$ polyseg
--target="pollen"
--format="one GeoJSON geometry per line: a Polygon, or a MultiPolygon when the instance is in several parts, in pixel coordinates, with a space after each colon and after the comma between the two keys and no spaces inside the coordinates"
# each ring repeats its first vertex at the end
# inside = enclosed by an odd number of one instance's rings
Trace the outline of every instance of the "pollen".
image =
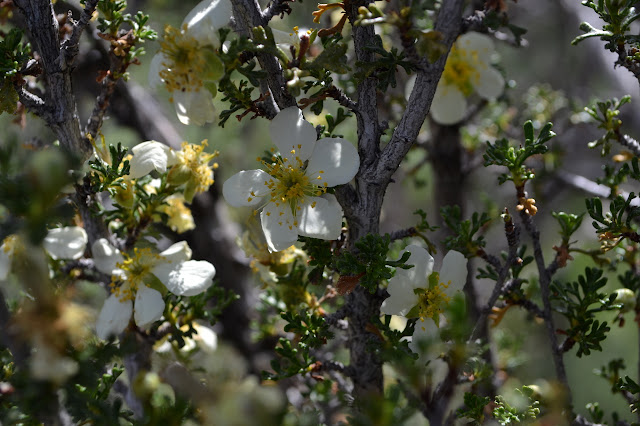
{"type": "Polygon", "coordinates": [[[443,72],[442,77],[447,85],[456,87],[467,97],[474,91],[474,87],[479,83],[480,75],[478,68],[484,64],[478,58],[478,52],[473,50],[466,49],[454,44],[447,60],[445,68],[443,72]]]}
{"type": "Polygon", "coordinates": [[[164,40],[160,43],[161,48],[160,52],[168,59],[162,63],[164,69],[160,71],[159,75],[164,82],[167,89],[170,93],[174,91],[183,91],[181,92],[197,91],[203,86],[203,82],[199,76],[203,74],[206,67],[206,60],[196,39],[188,35],[185,25],[182,29],[178,29],[171,26],[165,26],[164,40]]]}
{"type": "Polygon", "coordinates": [[[113,292],[121,302],[134,299],[136,292],[140,285],[146,285],[146,281],[153,279],[152,272],[153,268],[165,258],[154,253],[148,248],[139,249],[135,247],[133,255],[123,253],[124,259],[123,263],[118,263],[117,267],[123,270],[126,275],[126,281],[122,286],[117,286],[117,278],[113,277],[110,286],[113,292]]]}

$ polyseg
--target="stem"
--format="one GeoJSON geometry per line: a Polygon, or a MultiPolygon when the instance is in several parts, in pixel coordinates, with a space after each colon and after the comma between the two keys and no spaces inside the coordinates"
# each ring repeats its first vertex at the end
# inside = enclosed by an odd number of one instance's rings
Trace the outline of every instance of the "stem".
{"type": "Polygon", "coordinates": [[[534,255],[539,274],[541,294],[543,303],[543,307],[544,319],[551,348],[557,379],[564,388],[566,393],[566,400],[564,405],[568,410],[567,416],[573,418],[573,412],[571,390],[569,386],[561,348],[558,343],[550,300],[550,289],[551,275],[549,270],[545,267],[544,258],[540,242],[540,233],[533,221],[532,217],[523,210],[519,213],[525,228],[531,237],[534,249],[534,255]]]}

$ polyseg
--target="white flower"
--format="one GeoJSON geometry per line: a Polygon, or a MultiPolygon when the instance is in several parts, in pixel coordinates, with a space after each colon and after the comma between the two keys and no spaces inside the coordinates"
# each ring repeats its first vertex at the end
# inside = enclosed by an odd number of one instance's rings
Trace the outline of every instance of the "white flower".
{"type": "MultiPolygon", "coordinates": [[[[410,318],[420,318],[421,322],[430,317],[438,325],[441,316],[452,297],[461,291],[465,283],[467,273],[465,256],[456,251],[449,251],[443,260],[443,264],[440,272],[433,272],[434,258],[423,248],[416,245],[409,245],[404,251],[412,254],[405,264],[414,266],[410,269],[396,269],[396,275],[390,279],[387,290],[391,296],[382,303],[381,310],[384,314],[395,315],[400,315],[410,318]]],[[[419,323],[416,328],[420,327],[419,323]]]]}
{"type": "MultiPolygon", "coordinates": [[[[491,57],[495,51],[492,39],[486,35],[474,32],[462,34],[455,42],[450,52],[442,75],[436,90],[430,111],[432,117],[438,124],[451,125],[463,120],[467,110],[467,98],[474,92],[484,99],[491,100],[501,95],[504,89],[505,81],[501,74],[491,66],[491,57]]],[[[415,82],[415,76],[407,85],[409,94],[415,82]]]]}
{"type": "Polygon", "coordinates": [[[326,138],[316,141],[316,133],[313,125],[306,121],[297,107],[290,107],[281,111],[271,122],[270,129],[271,138],[279,150],[280,156],[273,154],[271,163],[262,162],[267,171],[258,169],[238,172],[223,184],[223,194],[228,203],[235,207],[249,206],[261,209],[261,224],[270,252],[279,251],[290,247],[297,239],[299,235],[329,240],[338,238],[341,232],[342,210],[334,195],[325,193],[327,188],[347,183],[354,177],[359,168],[359,158],[356,148],[343,138],[326,138]]]}
{"type": "Polygon", "coordinates": [[[229,0],[205,0],[200,3],[185,17],[181,29],[176,29],[169,26],[165,28],[165,33],[160,52],[152,58],[149,74],[149,81],[152,86],[163,84],[171,94],[179,120],[184,124],[202,125],[214,120],[213,98],[216,92],[215,82],[221,77],[224,71],[222,61],[215,55],[215,50],[219,47],[218,30],[229,22],[231,15],[231,4],[229,0]]]}
{"type": "Polygon", "coordinates": [[[120,287],[112,286],[113,294],[107,298],[97,320],[96,331],[99,338],[105,339],[111,335],[121,333],[127,326],[132,314],[137,325],[142,328],[161,318],[165,305],[160,291],[150,287],[160,281],[168,290],[177,295],[191,296],[204,292],[212,283],[212,279],[215,274],[215,268],[208,261],[191,261],[191,250],[185,242],[176,243],[159,254],[154,254],[148,249],[134,250],[133,256],[124,256],[104,239],[102,239],[93,244],[92,251],[97,269],[104,273],[108,273],[124,282],[120,287]]]}
{"type": "Polygon", "coordinates": [[[400,315],[410,318],[419,318],[415,328],[410,347],[414,352],[422,355],[420,345],[438,338],[439,327],[443,326],[446,320],[443,314],[452,298],[461,293],[467,277],[467,260],[461,253],[452,250],[445,255],[440,272],[433,272],[434,258],[423,248],[416,245],[408,245],[404,252],[412,253],[405,264],[414,266],[410,269],[397,268],[395,276],[390,279],[387,290],[391,296],[382,303],[381,312],[390,315],[400,315]]]}
{"type": "MultiPolygon", "coordinates": [[[[48,253],[54,260],[61,259],[79,259],[84,253],[88,238],[84,228],[72,226],[72,227],[55,228],[49,231],[43,242],[43,246],[48,253]]],[[[11,235],[6,237],[0,246],[0,281],[5,280],[11,271],[11,263],[14,256],[18,250],[24,250],[24,247],[18,235],[11,235]]]]}

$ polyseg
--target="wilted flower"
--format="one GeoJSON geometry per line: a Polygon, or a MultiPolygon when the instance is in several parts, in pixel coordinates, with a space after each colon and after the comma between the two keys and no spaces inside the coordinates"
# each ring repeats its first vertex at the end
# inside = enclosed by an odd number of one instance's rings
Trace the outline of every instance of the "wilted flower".
{"type": "Polygon", "coordinates": [[[297,107],[290,107],[281,111],[272,121],[270,127],[271,138],[279,150],[279,155],[273,154],[270,162],[260,160],[266,170],[251,170],[238,172],[223,184],[223,194],[228,203],[235,207],[250,206],[261,210],[261,224],[270,251],[279,251],[290,247],[300,235],[329,240],[338,238],[341,232],[342,210],[334,195],[325,193],[327,188],[347,183],[355,176],[359,167],[359,158],[356,148],[343,138],[325,138],[316,141],[315,128],[303,118],[302,113],[297,107]]]}

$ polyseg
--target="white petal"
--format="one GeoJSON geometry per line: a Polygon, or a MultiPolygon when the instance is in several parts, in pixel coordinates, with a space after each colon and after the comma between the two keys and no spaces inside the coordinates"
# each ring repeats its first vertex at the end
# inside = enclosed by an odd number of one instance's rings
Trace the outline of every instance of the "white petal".
{"type": "Polygon", "coordinates": [[[479,68],[480,75],[478,83],[475,85],[475,89],[479,96],[488,100],[492,100],[500,96],[504,92],[505,82],[501,72],[490,66],[479,68]]]}
{"type": "Polygon", "coordinates": [[[307,197],[298,217],[298,226],[299,234],[305,236],[327,240],[334,240],[339,238],[341,232],[343,211],[334,194],[325,194],[321,197],[307,197]],[[315,204],[315,207],[311,207],[315,204]]]}
{"type": "Polygon", "coordinates": [[[267,195],[269,190],[266,186],[267,182],[272,179],[270,175],[262,170],[258,169],[254,170],[249,170],[238,172],[224,182],[223,187],[223,195],[227,203],[235,207],[255,206],[261,203],[263,196],[267,195]]]}
{"type": "Polygon", "coordinates": [[[418,299],[413,291],[415,287],[412,282],[408,279],[406,274],[398,273],[401,270],[397,270],[396,275],[390,279],[387,289],[390,295],[390,297],[384,300],[381,306],[381,313],[389,315],[400,315],[404,316],[418,303],[418,299]]]}
{"type": "Polygon", "coordinates": [[[200,348],[208,352],[212,352],[216,350],[218,341],[217,339],[217,335],[210,327],[196,323],[193,323],[193,327],[198,334],[192,337],[199,343],[200,348]]]}
{"type": "Polygon", "coordinates": [[[494,50],[494,44],[492,38],[484,34],[475,32],[469,32],[460,36],[456,41],[456,46],[461,49],[471,52],[476,58],[482,62],[487,63],[490,61],[490,57],[494,50]]]}
{"type": "Polygon", "coordinates": [[[170,273],[167,281],[162,281],[165,285],[173,294],[180,295],[191,296],[199,294],[203,292],[211,286],[213,277],[215,276],[215,269],[213,265],[206,261],[197,261],[191,260],[180,264],[173,270],[170,273]]]}
{"type": "Polygon", "coordinates": [[[106,339],[112,335],[117,335],[124,331],[128,324],[132,314],[133,308],[133,303],[129,300],[121,302],[115,294],[113,294],[106,299],[98,318],[96,326],[96,333],[99,339],[106,339]]]}
{"type": "Polygon", "coordinates": [[[293,159],[297,157],[303,162],[311,157],[317,137],[314,126],[303,118],[302,111],[297,107],[293,106],[282,110],[276,115],[270,124],[270,133],[272,141],[276,146],[283,157],[293,159]]]}
{"type": "Polygon", "coordinates": [[[167,145],[154,141],[147,141],[139,144],[132,148],[133,157],[130,163],[130,172],[129,176],[133,179],[139,178],[148,174],[154,170],[160,173],[166,172],[167,168],[175,163],[175,154],[167,145]]]}
{"type": "Polygon", "coordinates": [[[277,207],[275,203],[269,202],[261,212],[261,222],[266,241],[270,252],[275,252],[283,250],[289,247],[298,240],[298,230],[294,223],[294,219],[288,204],[281,204],[277,207]]]}
{"type": "Polygon", "coordinates": [[[202,89],[196,89],[194,90],[185,92],[177,91],[173,92],[173,98],[174,104],[179,121],[186,125],[196,125],[201,126],[215,120],[215,111],[212,94],[206,90],[202,89]]]}
{"type": "Polygon", "coordinates": [[[298,34],[292,32],[288,32],[275,29],[272,29],[273,36],[275,41],[277,45],[283,45],[294,46],[298,48],[300,44],[300,38],[298,34]]]}
{"type": "Polygon", "coordinates": [[[111,245],[106,239],[102,238],[94,242],[91,249],[95,265],[100,272],[111,275],[120,271],[117,267],[117,263],[121,263],[125,260],[119,250],[111,245]]]}
{"type": "Polygon", "coordinates": [[[88,239],[87,235],[84,229],[80,227],[73,226],[69,227],[56,228],[49,231],[43,242],[43,245],[45,249],[53,259],[79,259],[84,253],[88,239]]]}
{"type": "Polygon", "coordinates": [[[201,43],[206,44],[211,44],[217,47],[219,43],[218,34],[218,29],[226,25],[230,20],[232,13],[232,9],[230,0],[204,0],[194,7],[188,15],[187,15],[182,23],[187,25],[187,30],[189,34],[201,43]]]}
{"type": "Polygon", "coordinates": [[[432,118],[438,123],[444,125],[452,125],[462,120],[465,116],[467,103],[465,97],[456,87],[440,83],[437,88],[430,111],[432,118]]]}
{"type": "Polygon", "coordinates": [[[408,245],[405,250],[411,253],[410,257],[406,263],[409,265],[414,265],[414,267],[407,270],[403,270],[407,275],[407,279],[411,281],[412,288],[428,288],[428,276],[432,273],[433,269],[434,260],[427,250],[420,246],[416,245],[408,245]]]}
{"type": "Polygon", "coordinates": [[[326,182],[329,187],[347,183],[352,180],[358,171],[360,162],[357,149],[347,140],[340,138],[325,138],[317,141],[307,167],[307,175],[314,182],[321,184],[326,182]]]}
{"type": "Polygon", "coordinates": [[[142,328],[161,318],[164,310],[165,305],[161,293],[142,284],[137,291],[134,309],[134,318],[137,326],[142,328]]]}
{"type": "Polygon", "coordinates": [[[159,254],[163,257],[168,261],[175,264],[186,261],[191,259],[192,251],[186,241],[182,241],[175,243],[159,254]]]}
{"type": "Polygon", "coordinates": [[[149,67],[148,78],[149,84],[151,88],[156,89],[160,86],[164,84],[164,82],[160,76],[160,72],[166,67],[162,63],[169,63],[169,59],[163,53],[159,52],[152,59],[149,67]]]}
{"type": "Polygon", "coordinates": [[[11,259],[13,250],[8,247],[6,242],[0,246],[0,281],[4,281],[9,274],[11,265],[11,259]]]}
{"type": "MultiPolygon", "coordinates": [[[[409,348],[415,353],[419,355],[419,359],[418,362],[423,365],[428,361],[434,359],[436,351],[433,346],[435,344],[440,343],[440,331],[433,320],[431,318],[427,318],[423,321],[417,320],[411,342],[409,344],[409,348]]],[[[439,319],[442,327],[446,322],[443,316],[439,319]]]]}
{"type": "Polygon", "coordinates": [[[467,259],[459,252],[452,250],[445,255],[440,273],[440,281],[449,285],[446,289],[446,293],[451,296],[457,292],[461,291],[466,282],[467,272],[467,259]]]}

